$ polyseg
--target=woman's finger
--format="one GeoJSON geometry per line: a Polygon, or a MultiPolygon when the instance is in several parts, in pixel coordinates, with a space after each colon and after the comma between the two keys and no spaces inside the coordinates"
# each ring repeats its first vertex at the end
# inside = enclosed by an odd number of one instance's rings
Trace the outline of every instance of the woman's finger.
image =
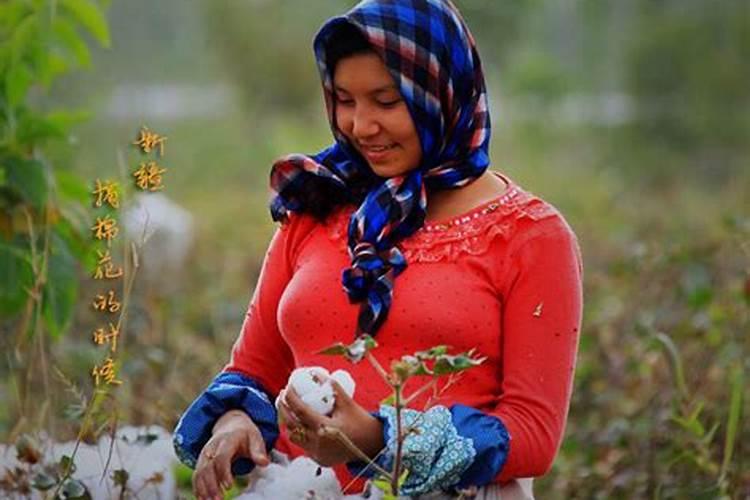
{"type": "Polygon", "coordinates": [[[288,428],[298,427],[302,425],[298,418],[294,414],[287,404],[281,403],[279,406],[279,413],[281,417],[281,422],[288,428]]]}
{"type": "Polygon", "coordinates": [[[339,383],[333,379],[330,379],[331,385],[333,389],[335,398],[335,407],[342,407],[354,403],[354,400],[350,397],[339,383]]]}
{"type": "Polygon", "coordinates": [[[259,432],[257,433],[251,433],[248,437],[248,447],[251,458],[256,465],[263,467],[269,465],[270,461],[266,451],[266,447],[262,437],[259,432]]]}
{"type": "Polygon", "coordinates": [[[217,488],[213,464],[207,463],[197,471],[198,476],[199,498],[208,499],[212,499],[218,495],[218,486],[217,488]]]}
{"type": "Polygon", "coordinates": [[[206,496],[202,478],[202,474],[200,472],[196,467],[196,471],[193,473],[192,477],[193,491],[197,499],[201,499],[206,496]]]}
{"type": "Polygon", "coordinates": [[[287,397],[286,399],[289,407],[302,424],[303,425],[315,431],[323,424],[327,423],[329,419],[317,413],[304,403],[293,388],[290,388],[287,392],[287,397]]]}
{"type": "Polygon", "coordinates": [[[219,445],[213,458],[210,463],[213,468],[215,485],[217,489],[226,490],[230,489],[233,483],[233,478],[231,472],[231,461],[235,454],[236,448],[229,439],[223,439],[219,445]]]}

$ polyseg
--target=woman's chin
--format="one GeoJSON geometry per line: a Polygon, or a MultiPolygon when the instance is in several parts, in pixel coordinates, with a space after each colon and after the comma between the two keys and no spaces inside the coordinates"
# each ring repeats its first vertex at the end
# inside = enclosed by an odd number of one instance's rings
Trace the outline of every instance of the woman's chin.
{"type": "Polygon", "coordinates": [[[403,175],[407,173],[414,168],[408,168],[401,165],[395,164],[391,162],[383,163],[376,163],[368,162],[371,169],[377,176],[384,178],[390,178],[403,175]]]}

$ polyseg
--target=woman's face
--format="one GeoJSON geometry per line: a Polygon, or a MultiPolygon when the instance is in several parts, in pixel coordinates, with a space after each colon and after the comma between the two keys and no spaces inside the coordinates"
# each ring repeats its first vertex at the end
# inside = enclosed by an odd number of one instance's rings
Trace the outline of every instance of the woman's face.
{"type": "Polygon", "coordinates": [[[388,178],[408,173],[420,164],[422,153],[419,137],[408,109],[393,79],[379,56],[373,52],[350,56],[340,60],[336,65],[333,78],[335,97],[335,119],[338,128],[364,157],[377,176],[388,178]]]}

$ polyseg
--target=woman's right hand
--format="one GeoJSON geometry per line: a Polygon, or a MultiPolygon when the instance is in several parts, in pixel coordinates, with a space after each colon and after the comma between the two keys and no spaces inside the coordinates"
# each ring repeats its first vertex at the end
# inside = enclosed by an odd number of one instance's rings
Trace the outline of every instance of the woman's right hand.
{"type": "Polygon", "coordinates": [[[247,414],[241,410],[230,410],[220,417],[214,426],[211,437],[201,451],[193,476],[193,490],[198,500],[223,500],[223,490],[229,490],[233,483],[233,477],[231,471],[231,465],[234,460],[241,457],[250,458],[257,466],[265,466],[270,463],[260,431],[247,414]]]}

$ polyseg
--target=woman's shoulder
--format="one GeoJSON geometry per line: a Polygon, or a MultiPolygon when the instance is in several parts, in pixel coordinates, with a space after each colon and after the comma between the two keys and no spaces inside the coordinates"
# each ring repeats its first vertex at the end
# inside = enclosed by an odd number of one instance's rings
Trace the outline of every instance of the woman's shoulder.
{"type": "Polygon", "coordinates": [[[407,258],[411,257],[419,261],[433,261],[454,260],[465,254],[478,255],[490,252],[494,248],[507,248],[512,244],[537,232],[554,231],[558,228],[569,228],[567,222],[558,209],[546,200],[526,189],[506,175],[496,172],[492,172],[505,180],[508,187],[497,196],[483,202],[462,214],[448,219],[427,223],[408,239],[401,243],[407,258]]]}
{"type": "MultiPolygon", "coordinates": [[[[508,246],[541,232],[569,231],[572,235],[572,230],[559,210],[546,200],[524,188],[506,175],[492,171],[506,181],[507,187],[495,197],[484,201],[470,209],[452,217],[427,222],[412,235],[397,243],[408,262],[431,262],[454,261],[465,255],[481,255],[487,253],[494,245],[508,246]]],[[[355,206],[344,205],[337,208],[323,225],[330,239],[343,248],[346,244],[348,223],[355,206]]]]}

